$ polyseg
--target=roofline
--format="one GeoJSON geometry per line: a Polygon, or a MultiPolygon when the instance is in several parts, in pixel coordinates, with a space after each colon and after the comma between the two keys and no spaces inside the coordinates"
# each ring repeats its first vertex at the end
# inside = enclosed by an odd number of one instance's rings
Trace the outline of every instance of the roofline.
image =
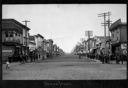
{"type": "Polygon", "coordinates": [[[111,26],[109,30],[111,31],[118,27],[122,26],[126,26],[128,24],[124,23],[121,23],[116,25],[112,27],[111,26]]]}
{"type": "Polygon", "coordinates": [[[38,34],[34,36],[39,36],[44,39],[44,38],[41,34],[38,34]]]}
{"type": "Polygon", "coordinates": [[[109,31],[111,31],[120,26],[126,26],[128,24],[125,22],[121,22],[121,19],[119,19],[116,21],[110,26],[109,31]]]}
{"type": "Polygon", "coordinates": [[[29,43],[36,45],[36,43],[34,42],[29,41],[29,43]]]}
{"type": "Polygon", "coordinates": [[[49,42],[50,40],[53,44],[53,39],[48,39],[49,42]]]}
{"type": "Polygon", "coordinates": [[[28,30],[29,30],[31,29],[21,23],[14,19],[2,19],[2,21],[9,21],[7,20],[12,21],[19,25],[28,30]]]}
{"type": "MultiPolygon", "coordinates": [[[[105,38],[105,36],[96,36],[94,37],[101,38],[105,38]]],[[[110,37],[111,36],[106,36],[106,38],[110,37]]]]}

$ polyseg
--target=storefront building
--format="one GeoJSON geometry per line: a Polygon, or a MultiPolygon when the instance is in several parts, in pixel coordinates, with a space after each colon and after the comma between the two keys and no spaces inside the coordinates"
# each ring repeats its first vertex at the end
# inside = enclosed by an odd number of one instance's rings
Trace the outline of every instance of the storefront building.
{"type": "Polygon", "coordinates": [[[22,24],[17,21],[13,19],[2,19],[2,59],[3,61],[8,60],[6,59],[10,56],[14,56],[13,55],[15,56],[23,53],[24,52],[22,48],[23,48],[23,29],[28,29],[29,31],[29,28],[28,28],[22,24]]]}
{"type": "Polygon", "coordinates": [[[33,36],[29,36],[29,51],[31,52],[35,50],[36,48],[35,37],[33,36]]]}
{"type": "Polygon", "coordinates": [[[36,46],[38,57],[38,59],[43,59],[43,53],[44,55],[43,51],[43,48],[42,43],[44,39],[44,38],[41,34],[37,34],[36,36],[35,34],[35,40],[36,46]]]}
{"type": "Polygon", "coordinates": [[[48,57],[52,57],[53,55],[53,40],[52,39],[48,39],[47,42],[47,47],[48,51],[47,55],[48,57]]]}
{"type": "Polygon", "coordinates": [[[110,28],[111,34],[112,35],[111,38],[111,44],[112,54],[120,54],[127,53],[127,24],[120,21],[122,20],[120,19],[118,20],[112,24],[110,28]]]}

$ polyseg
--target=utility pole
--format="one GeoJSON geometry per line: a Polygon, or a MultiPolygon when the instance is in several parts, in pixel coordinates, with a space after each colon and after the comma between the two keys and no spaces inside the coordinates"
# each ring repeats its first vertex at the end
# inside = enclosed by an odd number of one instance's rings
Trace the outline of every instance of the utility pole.
{"type": "Polygon", "coordinates": [[[27,22],[31,22],[27,20],[25,20],[21,22],[25,22],[25,26],[27,26],[27,22]]]}
{"type": "Polygon", "coordinates": [[[108,12],[109,16],[108,14],[108,21],[107,22],[108,26],[108,30],[109,42],[109,51],[110,49],[109,53],[111,53],[111,52],[110,48],[111,50],[110,43],[110,33],[109,29],[112,21],[110,21],[110,14],[111,16],[110,12],[108,12]]]}
{"type": "MultiPolygon", "coordinates": [[[[27,42],[28,40],[27,35],[27,31],[25,32],[26,42],[26,52],[27,56],[28,54],[27,46],[28,46],[27,42]]],[[[25,22],[25,26],[27,27],[27,22],[31,22],[27,20],[21,22],[25,22]]]]}
{"type": "Polygon", "coordinates": [[[107,20],[108,28],[108,35],[110,38],[110,34],[109,30],[111,23],[110,18],[110,14],[111,16],[110,12],[108,12],[109,16],[108,14],[108,22],[107,20]]]}
{"type": "Polygon", "coordinates": [[[88,49],[90,54],[90,39],[89,41],[90,37],[90,32],[88,31],[87,30],[88,34],[88,49]]]}
{"type": "Polygon", "coordinates": [[[98,17],[103,17],[104,19],[104,23],[100,23],[104,25],[101,26],[104,26],[104,31],[105,43],[105,52],[104,52],[106,55],[106,27],[109,22],[110,24],[110,19],[107,24],[106,22],[106,16],[110,17],[110,14],[112,13],[108,12],[106,13],[104,13],[98,14],[98,17]]]}

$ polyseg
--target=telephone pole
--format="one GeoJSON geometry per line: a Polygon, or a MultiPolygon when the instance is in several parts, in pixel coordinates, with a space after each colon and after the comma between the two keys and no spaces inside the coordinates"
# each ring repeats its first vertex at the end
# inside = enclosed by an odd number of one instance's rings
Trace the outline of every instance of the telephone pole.
{"type": "Polygon", "coordinates": [[[100,23],[104,25],[101,26],[104,26],[104,31],[105,43],[105,52],[104,52],[106,55],[106,28],[107,24],[109,28],[110,24],[110,18],[111,12],[106,12],[108,13],[104,13],[98,14],[98,17],[103,17],[104,19],[104,23],[100,23]],[[108,15],[109,20],[107,21],[106,22],[106,18],[108,15]]]}
{"type": "Polygon", "coordinates": [[[108,12],[109,16],[108,14],[108,22],[107,20],[108,28],[108,35],[110,38],[110,33],[109,29],[112,21],[110,21],[110,14],[111,16],[110,12],[108,12]]]}
{"type": "Polygon", "coordinates": [[[27,23],[31,21],[25,20],[21,22],[25,22],[25,26],[27,26],[27,23]]]}
{"type": "MultiPolygon", "coordinates": [[[[26,42],[26,54],[28,55],[29,50],[27,48],[28,44],[27,31],[25,32],[26,42]]],[[[25,20],[21,22],[25,22],[25,26],[27,27],[27,22],[31,22],[27,20],[25,20]]],[[[26,58],[27,58],[27,57],[26,56],[26,58]]]]}
{"type": "MultiPolygon", "coordinates": [[[[111,50],[110,43],[110,33],[109,29],[112,21],[110,21],[110,15],[112,14],[108,15],[108,21],[107,22],[108,26],[108,30],[109,42],[109,48],[110,52],[109,50],[110,54],[111,52],[110,48],[111,50]]],[[[109,11],[108,14],[110,13],[109,11]]]]}

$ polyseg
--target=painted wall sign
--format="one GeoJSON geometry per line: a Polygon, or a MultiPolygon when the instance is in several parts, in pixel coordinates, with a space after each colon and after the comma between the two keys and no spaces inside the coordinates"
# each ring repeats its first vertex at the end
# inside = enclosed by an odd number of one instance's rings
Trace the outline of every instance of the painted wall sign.
{"type": "Polygon", "coordinates": [[[2,50],[2,52],[12,52],[12,50],[2,50]]]}

